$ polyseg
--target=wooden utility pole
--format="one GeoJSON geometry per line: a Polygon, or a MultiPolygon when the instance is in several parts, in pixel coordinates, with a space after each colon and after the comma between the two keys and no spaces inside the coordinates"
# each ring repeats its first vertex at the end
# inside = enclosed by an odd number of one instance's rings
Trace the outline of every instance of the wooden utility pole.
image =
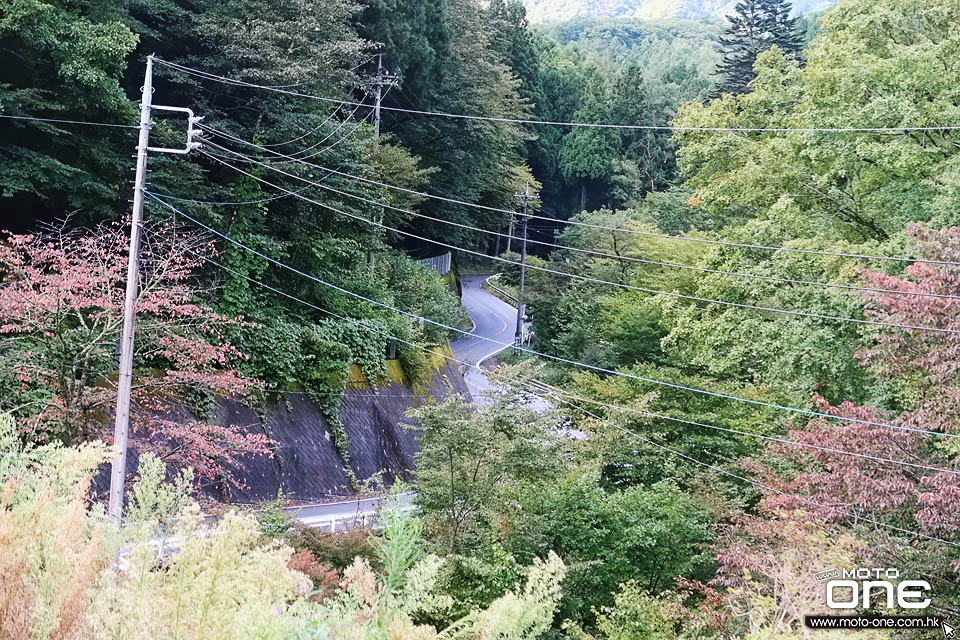
{"type": "Polygon", "coordinates": [[[114,436],[114,455],[111,472],[109,514],[116,524],[120,524],[123,507],[131,396],[136,304],[137,295],[144,192],[147,168],[152,96],[153,90],[152,83],[153,55],[147,57],[145,76],[140,106],[140,130],[137,151],[137,158],[124,311],[124,319],[120,350],[118,392],[114,436]]]}
{"type": "Polygon", "coordinates": [[[530,194],[530,183],[527,179],[524,192],[520,192],[514,193],[515,197],[520,198],[523,202],[523,211],[521,215],[522,230],[521,245],[520,275],[517,302],[517,314],[514,351],[516,356],[520,356],[523,340],[524,296],[526,251],[527,237],[527,226],[529,218],[528,211],[528,202],[539,198],[530,194]]]}
{"type": "MultiPolygon", "coordinates": [[[[395,86],[398,82],[398,76],[385,73],[382,64],[382,53],[378,53],[377,72],[373,79],[373,83],[376,88],[374,114],[374,127],[375,139],[379,139],[381,120],[381,103],[383,95],[382,88],[395,86]]],[[[375,255],[377,246],[379,242],[380,227],[375,227],[373,232],[374,234],[374,246],[368,252],[368,260],[369,268],[372,273],[375,269],[375,255]]],[[[378,220],[381,224],[383,220],[383,209],[381,209],[378,220]]]]}
{"type": "Polygon", "coordinates": [[[152,80],[154,56],[147,56],[140,108],[140,130],[137,149],[137,158],[130,240],[119,364],[118,390],[114,436],[114,457],[112,462],[109,498],[109,515],[119,527],[123,510],[132,387],[134,341],[144,196],[149,151],[165,153],[185,154],[200,147],[201,143],[193,140],[202,134],[195,126],[203,117],[194,117],[192,110],[186,108],[152,105],[152,80]],[[157,148],[149,146],[151,112],[155,110],[179,112],[188,114],[188,123],[186,145],[181,149],[157,148]]]}

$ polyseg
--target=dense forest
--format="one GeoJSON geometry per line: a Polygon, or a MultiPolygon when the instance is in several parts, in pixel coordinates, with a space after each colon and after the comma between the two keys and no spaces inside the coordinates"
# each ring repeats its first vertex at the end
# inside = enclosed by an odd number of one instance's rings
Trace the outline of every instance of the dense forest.
{"type": "MultiPolygon", "coordinates": [[[[526,0],[524,4],[532,22],[537,23],[563,22],[577,18],[603,18],[657,20],[671,18],[694,20],[722,19],[734,13],[736,8],[736,1],[725,0],[605,0],[590,2],[583,0],[526,0]]],[[[837,0],[799,0],[792,3],[794,12],[801,15],[824,10],[837,0]]]]}
{"type": "MultiPolygon", "coordinates": [[[[625,639],[846,637],[804,627],[804,615],[829,613],[818,571],[894,566],[903,578],[929,581],[930,614],[960,618],[960,214],[960,30],[960,6],[929,0],[841,0],[814,18],[799,16],[784,2],[591,4],[602,17],[585,16],[574,3],[461,0],[242,0],[76,1],[0,0],[0,186],[4,207],[0,273],[0,637],[524,638],[625,639]],[[251,511],[226,508],[249,457],[272,455],[272,443],[209,416],[214,399],[242,397],[255,407],[291,391],[307,393],[325,412],[343,454],[339,399],[354,363],[374,389],[394,356],[413,389],[430,376],[444,344],[472,328],[451,278],[439,277],[416,261],[453,250],[454,273],[496,273],[514,295],[520,281],[515,193],[529,183],[534,191],[524,289],[532,341],[487,374],[499,392],[485,403],[455,397],[411,410],[421,448],[415,473],[416,512],[384,509],[381,529],[326,534],[290,523],[273,503],[251,511]],[[154,105],[192,108],[203,146],[183,155],[152,153],[146,189],[131,444],[142,453],[124,524],[116,530],[89,497],[90,478],[110,456],[106,419],[114,403],[140,90],[151,55],[154,105]],[[218,535],[195,535],[203,525],[198,495],[206,512],[223,512],[218,535]]],[[[187,121],[181,115],[154,110],[150,146],[183,148],[187,121]]],[[[862,637],[920,637],[921,631],[868,631],[862,637]]],[[[855,608],[859,613],[912,613],[893,605],[855,608]]]]}

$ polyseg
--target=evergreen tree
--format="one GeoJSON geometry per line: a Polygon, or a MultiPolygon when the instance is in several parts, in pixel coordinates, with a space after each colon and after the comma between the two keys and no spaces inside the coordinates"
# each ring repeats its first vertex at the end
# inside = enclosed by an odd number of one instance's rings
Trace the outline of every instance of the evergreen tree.
{"type": "Polygon", "coordinates": [[[746,92],[748,84],[755,78],[754,63],[760,53],[775,45],[788,54],[798,55],[802,49],[804,41],[798,26],[798,19],[790,17],[791,3],[786,0],[742,0],[736,4],[734,15],[726,16],[729,24],[720,41],[723,58],[716,71],[724,78],[718,89],[718,95],[724,93],[740,94],[746,92]]]}
{"type": "Polygon", "coordinates": [[[786,53],[799,56],[805,45],[805,36],[802,23],[799,17],[791,17],[791,3],[785,0],[763,0],[768,6],[768,30],[771,35],[772,43],[776,45],[786,53]]]}
{"type": "MultiPolygon", "coordinates": [[[[669,183],[674,170],[674,165],[668,132],[645,129],[623,130],[619,135],[621,140],[620,159],[612,181],[610,205],[615,208],[669,183]]],[[[640,123],[665,126],[676,114],[670,103],[669,88],[662,78],[646,74],[639,64],[632,62],[621,69],[613,82],[610,111],[613,122],[633,124],[640,123]]]]}
{"type": "MultiPolygon", "coordinates": [[[[51,3],[0,0],[0,112],[7,116],[87,120],[134,125],[138,117],[120,86],[125,60],[135,46],[138,38],[123,22],[120,2],[89,2],[51,3]]],[[[61,216],[64,210],[80,210],[85,214],[106,215],[125,198],[128,190],[119,186],[137,137],[129,130],[5,118],[0,124],[0,196],[4,201],[4,225],[26,224],[36,218],[61,216]]]]}
{"type": "MultiPolygon", "coordinates": [[[[564,137],[559,158],[561,171],[568,180],[579,182],[580,190],[579,211],[587,209],[587,195],[588,187],[598,185],[611,175],[614,162],[618,155],[621,141],[619,132],[615,129],[605,128],[579,127],[574,129],[564,137]]],[[[595,69],[590,69],[579,107],[575,114],[575,121],[591,123],[610,122],[610,90],[603,75],[595,69]]]]}

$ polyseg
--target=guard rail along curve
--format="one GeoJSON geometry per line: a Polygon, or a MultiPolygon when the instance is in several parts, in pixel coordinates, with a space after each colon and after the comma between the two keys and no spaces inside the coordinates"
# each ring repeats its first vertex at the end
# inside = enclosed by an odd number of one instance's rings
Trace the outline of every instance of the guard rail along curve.
{"type": "Polygon", "coordinates": [[[500,274],[495,274],[483,280],[482,288],[486,290],[490,293],[504,302],[516,308],[518,304],[517,298],[503,289],[494,284],[492,281],[499,279],[500,274]]]}
{"type": "Polygon", "coordinates": [[[427,268],[434,271],[437,275],[441,276],[449,274],[451,270],[451,252],[448,251],[444,254],[434,257],[422,259],[419,262],[427,268]]]}

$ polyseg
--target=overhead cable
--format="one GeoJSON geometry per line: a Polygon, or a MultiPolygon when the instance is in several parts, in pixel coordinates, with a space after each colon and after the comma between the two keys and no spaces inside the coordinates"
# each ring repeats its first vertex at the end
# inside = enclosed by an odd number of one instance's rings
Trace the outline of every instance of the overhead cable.
{"type": "MultiPolygon", "coordinates": [[[[610,281],[536,265],[528,264],[527,268],[573,279],[656,295],[660,295],[697,302],[750,310],[823,320],[854,323],[869,326],[876,326],[951,334],[960,334],[960,330],[920,325],[911,325],[854,318],[726,301],[654,289],[610,281]]],[[[389,226],[381,222],[341,210],[330,205],[290,191],[231,164],[202,150],[199,152],[240,173],[281,191],[285,191],[298,198],[363,223],[442,247],[467,253],[488,259],[512,265],[519,265],[519,262],[450,244],[389,226]]],[[[251,158],[246,160],[291,178],[310,183],[310,180],[279,169],[268,163],[263,163],[251,158]]]]}
{"type": "MultiPolygon", "coordinates": [[[[663,125],[571,122],[462,114],[382,106],[382,110],[409,114],[514,124],[595,128],[695,132],[770,133],[891,133],[951,131],[960,129],[960,126],[939,126],[859,127],[698,127],[663,125]]],[[[338,104],[372,106],[365,103],[360,103],[282,89],[243,81],[168,62],[155,57],[156,62],[196,76],[228,84],[275,92],[292,96],[338,104]]]]}
{"type": "Polygon", "coordinates": [[[140,129],[139,125],[111,123],[88,121],[27,116],[4,114],[0,114],[0,118],[18,120],[48,122],[55,123],[72,124],[107,127],[131,129],[140,129]]]}
{"type": "Polygon", "coordinates": [[[609,369],[538,351],[522,346],[517,347],[512,343],[506,343],[421,316],[328,282],[275,259],[207,225],[165,201],[152,192],[144,190],[145,194],[177,214],[219,237],[279,267],[352,297],[436,326],[470,337],[504,347],[514,347],[526,353],[592,371],[656,385],[749,404],[815,417],[893,429],[902,431],[955,439],[960,439],[960,434],[921,429],[840,415],[835,415],[742,397],[659,380],[622,371],[609,369]]]}
{"type": "MultiPolygon", "coordinates": [[[[872,255],[859,253],[804,249],[719,240],[689,236],[678,236],[635,229],[590,223],[577,220],[567,220],[534,214],[528,214],[529,218],[570,226],[581,227],[669,240],[778,252],[869,260],[932,264],[960,267],[960,262],[954,261],[872,255]]],[[[405,193],[435,200],[482,210],[500,213],[510,216],[516,215],[516,211],[469,202],[449,197],[419,191],[378,181],[344,172],[337,172],[343,177],[405,193]]],[[[223,132],[203,124],[197,125],[218,136],[246,145],[282,158],[293,159],[293,157],[273,151],[228,133],[223,132]]],[[[302,164],[319,170],[330,170],[326,167],[300,160],[302,164]]]]}
{"type": "MultiPolygon", "coordinates": [[[[851,503],[835,503],[825,504],[806,497],[784,491],[703,461],[663,444],[656,442],[618,424],[607,418],[601,417],[560,397],[560,402],[648,445],[745,483],[769,491],[824,509],[832,509],[836,507],[847,507],[846,513],[855,519],[916,537],[960,547],[958,543],[888,524],[850,511],[851,503]]],[[[342,315],[306,301],[240,273],[205,256],[201,256],[204,260],[250,282],[304,305],[342,320],[359,322],[359,320],[342,315]]],[[[438,351],[433,351],[424,346],[369,327],[364,328],[434,355],[438,355],[451,362],[469,367],[474,366],[438,351]]],[[[958,473],[953,470],[942,469],[895,460],[882,458],[837,449],[825,448],[832,452],[872,459],[877,461],[900,464],[948,473],[958,473]]],[[[519,387],[527,387],[524,391],[547,402],[554,396],[539,392],[528,382],[512,379],[492,370],[485,374],[494,376],[519,387]]],[[[795,441],[784,441],[788,443],[804,446],[809,445],[795,441]]],[[[572,396],[576,401],[592,402],[589,400],[572,396]]],[[[554,391],[559,391],[549,385],[543,385],[554,391]]],[[[699,426],[710,426],[697,423],[690,423],[699,426]]],[[[630,409],[626,407],[615,407],[619,409],[630,409]]]]}
{"type": "MultiPolygon", "coordinates": [[[[625,255],[614,255],[590,249],[564,245],[528,238],[526,242],[559,250],[563,250],[621,261],[722,275],[769,282],[820,287],[892,295],[949,299],[960,299],[958,295],[908,291],[785,278],[729,271],[676,263],[659,261],[625,255]]],[[[359,195],[337,189],[333,186],[316,184],[319,188],[370,204],[416,217],[467,230],[497,237],[519,239],[511,234],[439,218],[369,199],[359,195]]],[[[252,158],[229,149],[215,143],[209,143],[210,145],[233,154],[237,159],[246,162],[253,162],[252,158]]],[[[270,163],[270,167],[286,163],[279,161],[270,163]]],[[[329,175],[338,171],[330,170],[329,175]]]]}

